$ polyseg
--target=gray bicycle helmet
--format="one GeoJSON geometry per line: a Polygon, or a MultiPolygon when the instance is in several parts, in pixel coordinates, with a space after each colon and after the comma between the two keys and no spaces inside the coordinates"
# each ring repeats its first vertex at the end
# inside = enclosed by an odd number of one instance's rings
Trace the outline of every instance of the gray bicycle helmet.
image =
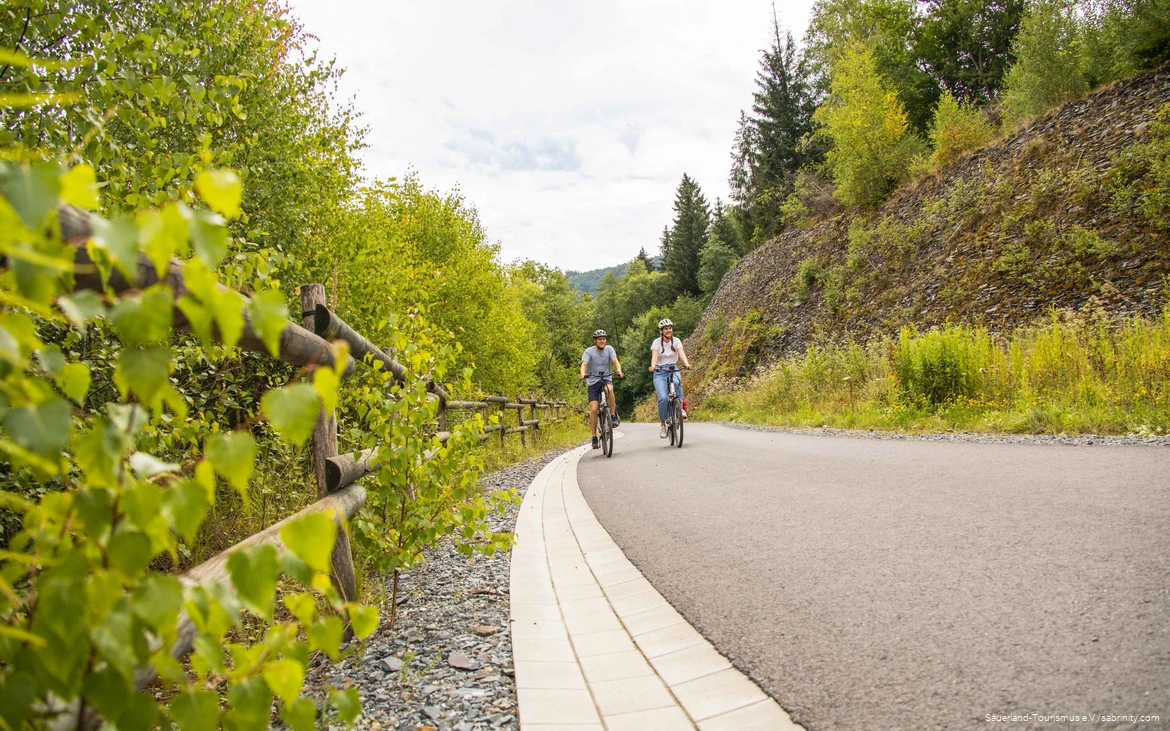
{"type": "Polygon", "coordinates": [[[593,332],[593,339],[601,338],[604,337],[608,338],[606,331],[602,329],[599,329],[593,332]]]}
{"type": "Polygon", "coordinates": [[[670,319],[667,318],[660,320],[657,327],[661,330],[666,327],[673,326],[673,322],[670,319]]]}

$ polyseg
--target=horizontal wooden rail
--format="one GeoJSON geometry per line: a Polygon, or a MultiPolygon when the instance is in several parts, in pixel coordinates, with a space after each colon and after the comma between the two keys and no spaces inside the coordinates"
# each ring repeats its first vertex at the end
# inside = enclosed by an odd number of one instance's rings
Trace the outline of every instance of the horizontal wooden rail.
{"type": "MultiPolygon", "coordinates": [[[[381,465],[378,459],[379,449],[375,447],[355,452],[343,453],[325,459],[326,486],[330,491],[342,490],[380,469],[381,465]]],[[[423,461],[430,460],[437,454],[437,450],[425,450],[423,454],[423,461]]],[[[441,441],[446,442],[445,432],[435,436],[442,437],[441,441]]]]}
{"type": "MultiPolygon", "coordinates": [[[[314,329],[318,335],[329,340],[340,339],[349,344],[353,356],[360,360],[368,357],[383,364],[386,370],[390,372],[399,383],[405,383],[406,368],[400,364],[345,322],[325,305],[317,304],[314,314],[314,329]]],[[[439,384],[431,383],[427,388],[443,402],[449,397],[439,384]]]]}
{"type": "Polygon", "coordinates": [[[488,408],[489,406],[488,402],[478,401],[447,401],[445,405],[448,410],[454,409],[459,410],[482,410],[488,408]]]}
{"type": "MultiPolygon", "coordinates": [[[[74,246],[74,290],[106,291],[98,269],[87,250],[86,243],[92,236],[91,215],[83,210],[68,206],[57,209],[63,239],[74,246]]],[[[333,365],[333,351],[328,341],[290,321],[280,333],[278,358],[282,361],[301,368],[317,365],[333,365]]],[[[184,282],[183,263],[175,259],[170,260],[163,276],[159,276],[153,262],[144,254],[139,254],[137,264],[137,282],[130,282],[120,269],[114,268],[109,277],[108,286],[115,294],[121,294],[159,284],[170,285],[176,302],[182,297],[191,293],[184,282]]],[[[245,308],[243,330],[237,345],[242,349],[262,354],[270,353],[252,326],[249,314],[245,308]]],[[[191,330],[190,322],[177,306],[173,308],[173,326],[179,330],[191,330]]],[[[346,364],[345,375],[351,374],[354,367],[352,359],[346,364]]],[[[213,332],[218,339],[219,335],[217,327],[213,332]]]]}
{"type": "MultiPolygon", "coordinates": [[[[228,587],[232,586],[227,569],[228,556],[241,550],[265,544],[271,544],[280,552],[286,550],[280,538],[280,531],[287,524],[311,512],[331,512],[340,529],[342,519],[350,519],[364,503],[367,496],[365,488],[357,483],[325,497],[287,518],[240,542],[180,576],[180,581],[188,588],[218,582],[228,587]]],[[[171,649],[172,656],[180,658],[191,652],[197,631],[189,615],[184,609],[179,615],[178,626],[178,637],[171,649]]],[[[139,689],[158,677],[152,665],[147,665],[136,672],[135,678],[139,689]]]]}

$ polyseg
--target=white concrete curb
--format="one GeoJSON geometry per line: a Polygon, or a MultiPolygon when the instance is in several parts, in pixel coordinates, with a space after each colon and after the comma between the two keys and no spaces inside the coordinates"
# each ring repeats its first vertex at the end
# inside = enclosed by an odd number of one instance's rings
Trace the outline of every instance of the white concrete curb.
{"type": "Polygon", "coordinates": [[[585,446],[552,460],[533,480],[519,510],[510,568],[511,626],[521,731],[695,729],[702,731],[775,731],[800,729],[776,703],[727,661],[663,599],[626,557],[595,518],[582,495],[576,477],[577,462],[591,447],[585,446]]]}

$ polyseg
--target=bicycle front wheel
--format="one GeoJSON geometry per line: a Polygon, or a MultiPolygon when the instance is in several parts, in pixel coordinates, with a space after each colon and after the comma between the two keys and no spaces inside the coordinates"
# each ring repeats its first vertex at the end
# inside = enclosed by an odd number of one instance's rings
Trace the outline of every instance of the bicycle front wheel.
{"type": "Polygon", "coordinates": [[[613,430],[611,422],[608,421],[610,417],[607,411],[606,416],[606,425],[602,433],[602,446],[604,455],[608,458],[612,457],[613,449],[613,430]]]}
{"type": "Polygon", "coordinates": [[[684,424],[681,402],[676,400],[672,416],[676,431],[677,438],[674,446],[680,449],[683,444],[684,424]]]}

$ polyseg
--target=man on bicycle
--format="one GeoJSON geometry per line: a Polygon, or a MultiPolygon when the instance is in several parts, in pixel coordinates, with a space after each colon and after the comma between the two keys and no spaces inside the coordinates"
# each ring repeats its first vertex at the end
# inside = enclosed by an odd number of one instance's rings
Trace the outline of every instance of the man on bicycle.
{"type": "Polygon", "coordinates": [[[674,369],[658,369],[668,366],[676,366],[680,360],[685,368],[690,368],[690,364],[683,349],[683,342],[673,336],[673,322],[669,319],[663,319],[658,324],[661,336],[652,342],[652,360],[649,370],[654,374],[653,379],[656,392],[660,419],[660,438],[666,438],[668,434],[666,423],[668,416],[668,384],[671,378],[675,379],[675,390],[680,403],[683,399],[680,374],[674,369]]]}
{"type": "Polygon", "coordinates": [[[616,411],[616,403],[612,382],[612,373],[616,372],[619,377],[625,377],[613,346],[607,345],[607,333],[600,329],[593,333],[594,346],[586,349],[582,355],[580,371],[580,379],[588,379],[588,395],[590,410],[590,420],[592,431],[592,448],[599,449],[598,432],[598,415],[599,401],[603,387],[606,391],[612,415],[612,426],[616,427],[621,423],[616,411]]]}

